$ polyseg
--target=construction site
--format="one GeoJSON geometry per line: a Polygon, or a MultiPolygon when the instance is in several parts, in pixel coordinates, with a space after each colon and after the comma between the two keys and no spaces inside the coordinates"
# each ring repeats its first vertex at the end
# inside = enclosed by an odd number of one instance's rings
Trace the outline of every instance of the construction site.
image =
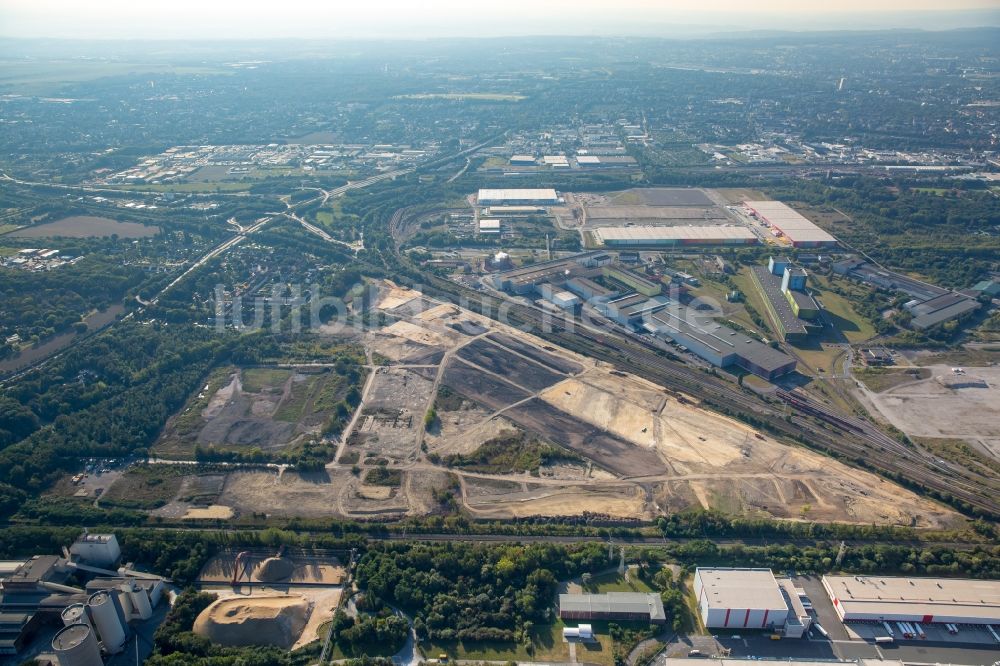
{"type": "MultiPolygon", "coordinates": [[[[170,465],[150,465],[166,479],[150,485],[157,501],[147,508],[163,518],[222,521],[252,515],[390,520],[445,511],[441,498],[447,494],[471,516],[498,519],[531,516],[603,516],[614,519],[649,519],[690,508],[718,509],[733,514],[787,519],[947,527],[960,519],[953,511],[880,478],[799,446],[792,446],[736,420],[702,407],[698,398],[656,384],[471,311],[383,281],[372,305],[382,324],[350,335],[367,357],[360,402],[341,435],[330,442],[336,454],[324,470],[305,472],[277,465],[244,469],[182,470],[170,465]]],[[[289,370],[262,376],[237,370],[224,367],[173,420],[161,442],[174,442],[186,419],[201,425],[186,428],[194,439],[210,427],[232,432],[233,425],[211,423],[239,402],[251,415],[269,413],[246,405],[273,394],[267,410],[280,409],[302,385],[299,414],[314,414],[327,374],[289,370]]],[[[132,484],[115,495],[142,496],[139,471],[130,470],[115,484],[132,484]]],[[[285,426],[292,437],[303,419],[285,426]]]]}
{"type": "MultiPolygon", "coordinates": [[[[400,470],[396,500],[410,516],[427,510],[428,490],[457,478],[463,506],[472,514],[485,517],[598,514],[627,518],[646,518],[690,507],[717,508],[739,514],[756,514],[786,518],[945,526],[957,517],[952,512],[871,475],[801,448],[788,446],[741,423],[700,407],[697,401],[453,305],[435,302],[422,294],[385,283],[375,307],[388,316],[389,324],[366,334],[364,345],[385,358],[388,368],[374,371],[365,388],[362,407],[341,451],[341,459],[365,462],[388,458],[389,468],[400,470]],[[441,460],[473,453],[503,433],[520,432],[565,450],[573,456],[529,473],[519,470],[480,472],[446,466],[441,460]],[[365,436],[371,412],[388,410],[413,419],[391,421],[393,429],[407,433],[387,447],[379,430],[377,437],[365,436]],[[383,377],[404,388],[401,399],[390,406],[378,381],[383,377]],[[434,419],[424,418],[433,409],[434,419]]],[[[279,496],[287,482],[296,490],[303,484],[290,480],[271,485],[272,496],[279,496]]]]}

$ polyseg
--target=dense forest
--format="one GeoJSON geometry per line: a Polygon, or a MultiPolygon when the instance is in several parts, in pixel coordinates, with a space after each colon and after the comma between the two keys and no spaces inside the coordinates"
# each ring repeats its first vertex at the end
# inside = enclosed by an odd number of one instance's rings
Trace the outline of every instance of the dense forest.
{"type": "Polygon", "coordinates": [[[607,567],[607,550],[600,544],[566,547],[544,544],[525,546],[482,546],[463,544],[398,546],[377,542],[361,559],[357,568],[357,581],[369,593],[413,614],[418,635],[439,640],[495,640],[523,642],[531,623],[551,621],[551,602],[558,581],[607,567]]]}

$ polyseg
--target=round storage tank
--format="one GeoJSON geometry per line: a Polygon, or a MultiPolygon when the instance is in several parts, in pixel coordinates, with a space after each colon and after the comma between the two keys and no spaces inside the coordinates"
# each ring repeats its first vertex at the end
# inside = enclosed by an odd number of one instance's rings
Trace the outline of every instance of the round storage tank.
{"type": "Polygon", "coordinates": [[[96,628],[105,650],[111,654],[115,654],[121,651],[126,639],[125,627],[119,617],[112,591],[102,590],[94,593],[89,599],[88,603],[93,623],[96,628]]]}
{"type": "Polygon", "coordinates": [[[52,649],[58,658],[60,666],[103,666],[100,649],[94,631],[87,624],[75,624],[63,628],[54,637],[52,643],[52,649]]]}
{"type": "Polygon", "coordinates": [[[144,589],[133,582],[130,582],[123,586],[123,591],[125,591],[132,607],[132,613],[137,617],[143,620],[149,619],[152,615],[152,608],[149,597],[144,589]]]}
{"type": "Polygon", "coordinates": [[[76,624],[84,624],[92,627],[92,625],[85,605],[81,603],[77,603],[66,607],[62,612],[61,616],[64,626],[70,626],[76,624]]]}

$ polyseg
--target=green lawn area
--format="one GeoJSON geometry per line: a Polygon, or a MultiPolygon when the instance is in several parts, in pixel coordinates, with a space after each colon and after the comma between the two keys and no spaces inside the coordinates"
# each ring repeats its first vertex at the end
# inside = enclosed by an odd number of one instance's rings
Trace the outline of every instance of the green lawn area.
{"type": "Polygon", "coordinates": [[[319,382],[324,379],[323,374],[310,374],[302,381],[293,381],[289,397],[282,402],[274,414],[273,419],[283,421],[296,422],[303,417],[303,411],[309,399],[315,392],[319,382]]]}
{"type": "Polygon", "coordinates": [[[334,219],[334,215],[332,211],[328,210],[320,210],[316,212],[316,222],[323,226],[328,226],[332,225],[334,219]]]}
{"type": "Polygon", "coordinates": [[[865,384],[871,390],[875,392],[881,392],[902,384],[922,379],[929,378],[931,374],[930,370],[923,368],[860,368],[853,372],[854,376],[865,384]]]}
{"type": "MultiPolygon", "coordinates": [[[[824,346],[820,338],[812,335],[807,342],[801,342],[789,345],[804,364],[819,373],[821,367],[823,373],[830,373],[833,365],[844,352],[842,348],[830,345],[824,346]]],[[[804,372],[805,369],[800,367],[799,370],[804,372]]]]}
{"type": "MultiPolygon", "coordinates": [[[[0,234],[2,234],[14,231],[20,228],[20,225],[8,224],[0,223],[0,234]]],[[[11,249],[9,248],[0,248],[0,252],[6,249],[11,249]]]]}
{"type": "Polygon", "coordinates": [[[822,303],[828,317],[850,343],[855,344],[869,339],[875,336],[876,332],[871,323],[864,317],[856,312],[848,299],[832,291],[827,290],[828,283],[826,279],[820,276],[810,275],[811,286],[818,292],[817,297],[822,303]]]}
{"type": "Polygon", "coordinates": [[[19,248],[4,247],[0,247],[0,256],[11,256],[17,253],[19,248]]]}
{"type": "Polygon", "coordinates": [[[181,486],[185,471],[181,466],[161,465],[140,465],[129,470],[111,486],[109,490],[101,495],[100,504],[135,509],[154,509],[165,505],[175,497],[181,486]]]}
{"type": "Polygon", "coordinates": [[[486,169],[490,169],[505,168],[508,164],[508,160],[504,158],[494,156],[487,158],[480,168],[486,169]]]}
{"type": "Polygon", "coordinates": [[[178,75],[193,74],[206,75],[231,74],[232,70],[226,68],[195,66],[179,66],[163,63],[122,62],[106,60],[21,59],[3,59],[0,63],[0,84],[9,87],[10,91],[26,94],[43,94],[56,91],[62,84],[89,81],[105,77],[144,74],[171,74],[178,75]]]}
{"type": "Polygon", "coordinates": [[[253,182],[181,182],[177,183],[141,184],[116,186],[116,189],[128,191],[182,192],[186,193],[195,192],[236,192],[249,190],[254,184],[253,182]]]}
{"type": "Polygon", "coordinates": [[[457,101],[471,100],[482,101],[511,101],[516,102],[527,98],[523,95],[515,94],[493,93],[419,93],[395,96],[398,99],[441,99],[457,101]]]}
{"type": "Polygon", "coordinates": [[[765,335],[770,335],[769,331],[761,332],[758,326],[753,321],[741,303],[730,303],[726,299],[729,290],[726,285],[709,279],[701,278],[701,286],[691,289],[691,295],[705,299],[716,301],[722,309],[725,316],[723,319],[728,319],[749,330],[760,332],[765,335]]]}
{"type": "Polygon", "coordinates": [[[276,368],[250,368],[243,370],[241,379],[243,392],[257,393],[267,388],[275,389],[280,388],[291,375],[291,371],[286,369],[276,368]]]}
{"type": "Polygon", "coordinates": [[[595,576],[589,581],[585,587],[585,591],[589,593],[626,592],[636,592],[647,593],[656,591],[644,581],[634,574],[627,580],[616,572],[609,572],[601,575],[595,576]]]}
{"type": "MultiPolygon", "coordinates": [[[[530,653],[524,645],[493,641],[473,642],[449,641],[445,642],[421,641],[419,648],[426,658],[438,658],[442,653],[455,660],[495,661],[569,662],[569,645],[562,640],[562,631],[566,624],[559,620],[552,624],[533,627],[532,633],[532,649],[530,653]]],[[[596,643],[578,643],[576,649],[577,661],[610,666],[614,663],[612,645],[607,621],[592,621],[596,643]]],[[[619,622],[622,627],[633,623],[619,622]]],[[[575,626],[580,623],[571,622],[569,626],[575,626]]]]}
{"type": "MultiPolygon", "coordinates": [[[[770,320],[767,309],[761,295],[749,273],[750,267],[744,267],[739,272],[732,280],[738,289],[743,294],[746,301],[768,324],[769,329],[763,333],[769,338],[777,338],[776,334],[769,328],[774,325],[770,320]]],[[[754,326],[755,329],[759,328],[754,326]]]]}

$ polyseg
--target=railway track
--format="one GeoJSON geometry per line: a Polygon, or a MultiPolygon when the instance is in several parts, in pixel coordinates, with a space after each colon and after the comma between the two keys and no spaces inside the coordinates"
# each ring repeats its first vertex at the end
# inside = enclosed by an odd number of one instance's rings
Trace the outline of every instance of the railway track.
{"type": "MultiPolygon", "coordinates": [[[[723,412],[737,411],[743,417],[750,416],[777,433],[880,471],[908,479],[930,490],[949,495],[979,510],[1000,516],[1000,502],[991,482],[984,478],[964,478],[952,469],[888,436],[868,421],[836,411],[800,392],[781,391],[776,394],[781,402],[780,407],[734,388],[726,381],[669,359],[609,328],[596,332],[589,327],[574,324],[571,330],[556,318],[548,318],[535,308],[504,300],[505,314],[511,324],[526,326],[538,335],[568,348],[582,350],[594,358],[614,364],[667,387],[680,390],[723,412]]],[[[481,313],[490,317],[494,305],[478,291],[425,273],[427,283],[442,295],[478,306],[481,313]]],[[[393,214],[394,227],[400,223],[404,211],[393,214]]]]}

